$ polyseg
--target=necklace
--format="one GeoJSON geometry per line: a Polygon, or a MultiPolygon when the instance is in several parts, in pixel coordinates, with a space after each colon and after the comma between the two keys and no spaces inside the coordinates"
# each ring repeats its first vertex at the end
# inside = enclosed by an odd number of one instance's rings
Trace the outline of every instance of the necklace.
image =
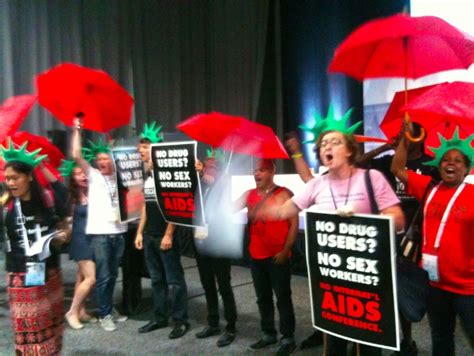
{"type": "MultiPolygon", "coordinates": [[[[352,174],[352,170],[351,168],[347,188],[346,197],[345,199],[344,206],[347,206],[348,199],[350,191],[352,174]]],[[[328,178],[328,182],[331,195],[333,203],[335,210],[339,210],[338,209],[334,195],[331,185],[331,181],[329,177],[328,178]]]]}
{"type": "Polygon", "coordinates": [[[270,187],[265,190],[265,194],[267,194],[274,189],[275,185],[276,184],[272,184],[270,187]]]}

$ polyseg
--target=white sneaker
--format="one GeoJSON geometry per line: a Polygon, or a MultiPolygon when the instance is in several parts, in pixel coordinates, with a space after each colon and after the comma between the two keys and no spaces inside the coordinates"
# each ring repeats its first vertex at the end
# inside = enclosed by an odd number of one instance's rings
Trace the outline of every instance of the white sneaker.
{"type": "Polygon", "coordinates": [[[112,315],[114,321],[117,322],[124,322],[128,320],[128,316],[120,314],[116,308],[113,308],[111,315],[112,315]]]}
{"type": "Polygon", "coordinates": [[[117,327],[115,323],[114,322],[112,315],[110,315],[110,314],[100,319],[100,326],[106,331],[113,331],[117,329],[117,327]]]}

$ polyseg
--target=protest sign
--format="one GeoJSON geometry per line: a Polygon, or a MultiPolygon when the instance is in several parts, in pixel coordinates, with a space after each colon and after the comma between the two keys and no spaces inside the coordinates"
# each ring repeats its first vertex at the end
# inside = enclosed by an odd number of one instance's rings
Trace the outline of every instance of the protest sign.
{"type": "Polygon", "coordinates": [[[119,205],[119,216],[121,223],[129,222],[140,218],[142,205],[143,206],[144,201],[143,190],[143,170],[140,155],[135,147],[119,147],[112,150],[112,155],[115,166],[115,170],[117,179],[117,185],[119,205]]]}
{"type": "Polygon", "coordinates": [[[354,215],[350,217],[342,217],[338,215],[324,212],[306,212],[306,251],[311,299],[313,326],[327,333],[353,341],[373,346],[395,350],[399,349],[398,328],[398,317],[395,272],[393,221],[389,218],[377,215],[354,215]]]}
{"type": "Polygon", "coordinates": [[[176,224],[188,226],[205,226],[200,182],[195,167],[197,142],[183,142],[159,143],[151,145],[151,153],[153,164],[153,170],[155,186],[155,192],[158,205],[166,221],[176,224]]]}

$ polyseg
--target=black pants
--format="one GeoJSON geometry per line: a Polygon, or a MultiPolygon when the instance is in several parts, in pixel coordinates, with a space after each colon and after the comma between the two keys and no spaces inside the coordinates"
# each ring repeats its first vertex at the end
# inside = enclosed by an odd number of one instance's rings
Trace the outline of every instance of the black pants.
{"type": "Polygon", "coordinates": [[[293,337],[295,329],[295,318],[291,294],[291,273],[289,259],[285,264],[279,265],[275,264],[272,258],[257,260],[251,258],[251,271],[257,298],[257,302],[261,319],[261,328],[264,333],[270,335],[276,335],[274,312],[273,296],[272,291],[275,293],[280,318],[280,324],[279,326],[280,332],[284,338],[288,338],[293,337]]]}
{"type": "Polygon", "coordinates": [[[454,335],[456,323],[456,317],[459,316],[462,326],[465,331],[472,348],[474,348],[474,295],[462,295],[450,292],[434,287],[430,287],[430,292],[428,306],[428,317],[431,330],[432,346],[432,356],[450,356],[455,354],[454,335]]]}
{"type": "Polygon", "coordinates": [[[217,327],[219,324],[219,316],[218,299],[217,286],[223,302],[224,312],[224,316],[227,323],[226,330],[230,332],[235,332],[235,326],[237,318],[237,313],[235,300],[231,284],[230,263],[229,259],[203,256],[196,251],[196,259],[200,278],[205,294],[208,314],[207,318],[209,326],[217,327]]]}

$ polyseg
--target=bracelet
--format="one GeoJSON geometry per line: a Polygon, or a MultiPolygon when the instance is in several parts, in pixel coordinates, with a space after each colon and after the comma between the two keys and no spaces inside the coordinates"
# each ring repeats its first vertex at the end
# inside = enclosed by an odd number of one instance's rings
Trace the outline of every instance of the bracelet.
{"type": "Polygon", "coordinates": [[[293,154],[292,153],[291,158],[295,159],[298,158],[303,157],[303,155],[300,151],[299,153],[293,154]]]}

